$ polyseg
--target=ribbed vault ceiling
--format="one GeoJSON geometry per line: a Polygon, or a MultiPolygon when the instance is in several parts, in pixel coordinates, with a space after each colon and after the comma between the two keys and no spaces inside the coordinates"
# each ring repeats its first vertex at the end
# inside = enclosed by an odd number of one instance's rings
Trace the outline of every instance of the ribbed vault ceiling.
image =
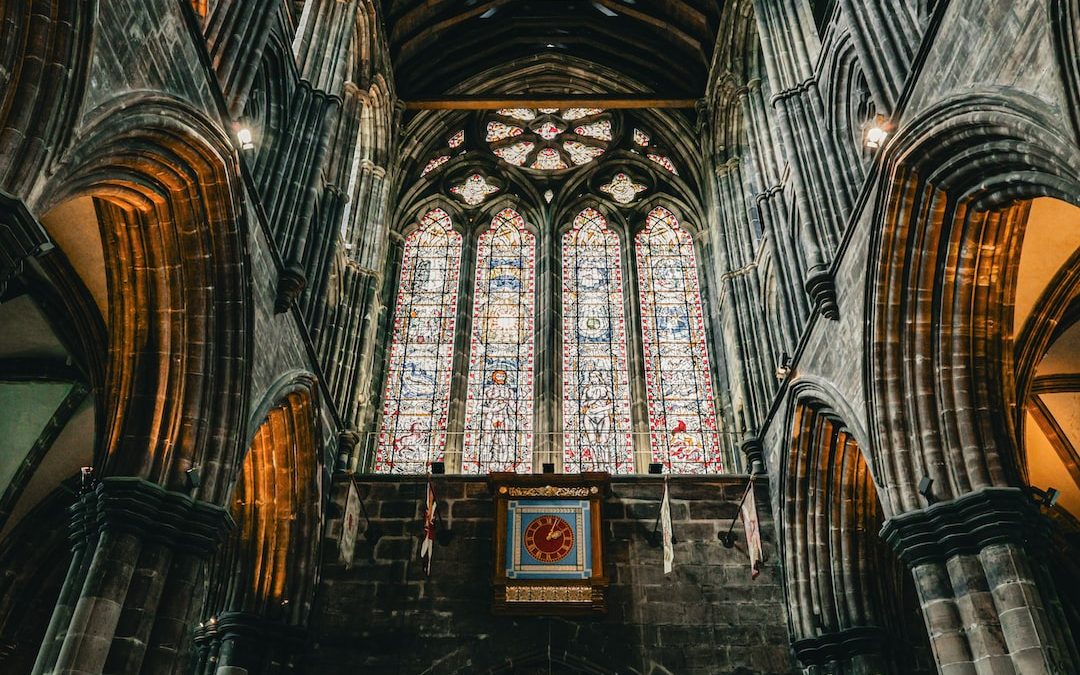
{"type": "MultiPolygon", "coordinates": [[[[720,14],[721,0],[383,0],[398,93],[404,100],[443,96],[466,79],[509,62],[541,54],[565,54],[621,72],[651,88],[658,95],[668,97],[700,97],[703,93],[720,14]]],[[[618,82],[612,84],[612,91],[620,91],[618,82]]]]}

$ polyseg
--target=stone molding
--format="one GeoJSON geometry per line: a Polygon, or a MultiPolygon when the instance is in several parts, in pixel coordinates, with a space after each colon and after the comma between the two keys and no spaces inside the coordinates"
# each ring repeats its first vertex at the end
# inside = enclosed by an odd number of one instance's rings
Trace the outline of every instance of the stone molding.
{"type": "Polygon", "coordinates": [[[102,480],[82,495],[79,501],[71,507],[70,536],[72,548],[78,550],[103,532],[118,532],[136,535],[145,541],[163,544],[175,550],[192,553],[205,559],[215,551],[233,525],[232,517],[222,507],[196,500],[185,494],[169,491],[159,485],[138,478],[122,477],[110,477],[102,480]]]}
{"type": "Polygon", "coordinates": [[[793,647],[796,657],[804,668],[815,666],[822,666],[831,662],[842,662],[859,655],[881,654],[890,640],[884,628],[877,626],[858,626],[813,637],[794,641],[793,647]]]}
{"type": "Polygon", "coordinates": [[[22,201],[0,189],[0,294],[4,293],[7,283],[21,271],[23,259],[33,256],[40,256],[54,248],[49,237],[42,226],[33,216],[22,201]]]}
{"type": "Polygon", "coordinates": [[[963,554],[975,554],[991,544],[1008,543],[1022,546],[1044,540],[1048,533],[1049,524],[1024,491],[1018,488],[985,488],[952,500],[933,504],[925,508],[911,511],[895,516],[886,521],[879,534],[891,546],[903,563],[910,568],[929,563],[943,563],[953,557],[963,554]]]}
{"type": "Polygon", "coordinates": [[[296,644],[306,642],[307,632],[305,628],[267,619],[257,614],[246,612],[225,612],[199,625],[194,632],[194,639],[197,644],[215,640],[219,641],[237,637],[259,639],[263,638],[283,641],[296,644]]]}

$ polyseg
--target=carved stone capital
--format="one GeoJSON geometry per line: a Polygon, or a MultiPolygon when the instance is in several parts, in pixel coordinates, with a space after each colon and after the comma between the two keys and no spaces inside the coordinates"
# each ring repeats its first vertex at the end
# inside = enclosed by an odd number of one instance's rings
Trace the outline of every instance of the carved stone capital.
{"type": "Polygon", "coordinates": [[[1019,488],[986,488],[949,501],[935,503],[927,507],[894,516],[885,522],[880,534],[909,568],[928,563],[943,563],[954,556],[962,554],[975,554],[991,544],[1008,543],[1022,546],[1044,542],[1049,534],[1050,523],[1040,513],[1029,497],[1019,488]]]}
{"type": "Polygon", "coordinates": [[[306,287],[307,281],[303,268],[298,265],[291,265],[279,273],[275,306],[275,314],[285,313],[290,308],[306,287]]]}
{"type": "Polygon", "coordinates": [[[164,544],[175,550],[192,553],[202,558],[210,557],[234,524],[227,510],[219,506],[196,500],[185,494],[167,490],[159,485],[138,478],[122,477],[110,477],[102,480],[92,489],[83,494],[78,502],[71,507],[70,536],[73,548],[78,549],[106,531],[133,534],[146,541],[164,544]]]}
{"type": "Polygon", "coordinates": [[[754,473],[755,462],[760,471],[764,471],[764,449],[761,440],[756,436],[751,435],[745,438],[741,444],[741,450],[744,454],[746,466],[749,473],[754,473]]]}
{"type": "Polygon", "coordinates": [[[796,657],[804,668],[815,666],[822,666],[831,662],[844,661],[859,655],[880,654],[889,643],[889,637],[881,626],[860,626],[794,641],[793,647],[796,657]]]}

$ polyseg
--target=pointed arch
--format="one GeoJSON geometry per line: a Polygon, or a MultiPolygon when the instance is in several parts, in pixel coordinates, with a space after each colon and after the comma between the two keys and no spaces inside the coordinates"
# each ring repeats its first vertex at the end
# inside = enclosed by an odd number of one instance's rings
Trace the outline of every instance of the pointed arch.
{"type": "Polygon", "coordinates": [[[442,461],[446,442],[454,351],[463,236],[454,229],[449,213],[437,206],[424,214],[416,228],[405,237],[384,394],[381,428],[376,449],[374,470],[379,473],[425,473],[431,461],[442,461]]]}
{"type": "Polygon", "coordinates": [[[490,227],[479,235],[477,250],[462,465],[462,473],[486,473],[490,471],[532,471],[536,282],[536,236],[529,230],[523,217],[514,209],[505,207],[492,218],[490,227]]]}
{"type": "Polygon", "coordinates": [[[723,470],[712,381],[694,243],[689,231],[683,227],[673,212],[662,206],[657,206],[645,217],[645,226],[635,237],[648,410],[652,461],[662,463],[666,472],[676,473],[719,472],[723,470]]]}
{"type": "Polygon", "coordinates": [[[610,229],[604,216],[593,207],[586,207],[574,218],[573,226],[562,235],[562,328],[563,472],[605,471],[615,474],[631,473],[634,469],[633,444],[621,249],[618,234],[610,229]]]}

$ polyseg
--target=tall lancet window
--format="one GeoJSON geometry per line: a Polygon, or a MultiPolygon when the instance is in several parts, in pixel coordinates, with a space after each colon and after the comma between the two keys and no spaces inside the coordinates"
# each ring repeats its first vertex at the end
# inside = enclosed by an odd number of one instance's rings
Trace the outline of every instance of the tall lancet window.
{"type": "Polygon", "coordinates": [[[693,240],[671,211],[658,206],[648,214],[645,228],[636,235],[636,247],[651,449],[654,462],[661,462],[668,473],[718,472],[722,470],[714,402],[693,240]]]}
{"type": "Polygon", "coordinates": [[[595,209],[587,208],[575,217],[573,228],[562,237],[563,373],[563,472],[600,471],[621,474],[634,472],[622,276],[618,234],[608,230],[605,218],[595,209]]]}
{"type": "Polygon", "coordinates": [[[484,473],[492,471],[531,472],[533,439],[535,280],[535,236],[527,230],[523,218],[513,209],[504,209],[493,218],[491,225],[478,239],[476,271],[462,461],[462,473],[484,473]]]}
{"type": "Polygon", "coordinates": [[[419,226],[405,240],[384,399],[382,425],[376,453],[375,471],[382,473],[425,473],[428,462],[442,459],[446,436],[462,243],[462,236],[453,230],[450,216],[442,209],[433,209],[422,218],[419,226]]]}

